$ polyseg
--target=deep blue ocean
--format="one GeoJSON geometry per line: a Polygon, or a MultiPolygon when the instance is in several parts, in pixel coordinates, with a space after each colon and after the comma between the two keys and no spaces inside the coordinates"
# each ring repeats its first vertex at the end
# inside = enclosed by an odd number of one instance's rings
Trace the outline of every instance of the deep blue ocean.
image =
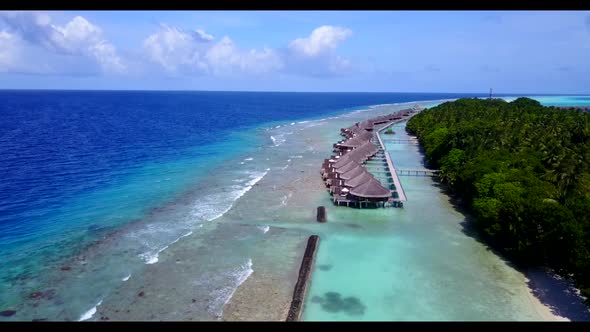
{"type": "MultiPolygon", "coordinates": [[[[232,139],[228,135],[269,122],[312,118],[333,114],[368,105],[449,98],[464,96],[459,94],[325,93],[170,92],[52,91],[1,91],[0,96],[0,168],[2,175],[0,186],[0,252],[26,241],[33,241],[39,231],[47,227],[77,226],[80,220],[72,218],[55,220],[55,215],[78,197],[103,189],[116,186],[144,165],[189,158],[201,159],[205,168],[211,157],[222,157],[225,153],[239,152],[240,146],[221,148],[219,144],[232,139]]],[[[248,144],[243,144],[242,148],[249,148],[248,144]]],[[[96,226],[101,227],[99,219],[96,226]]]]}
{"type": "Polygon", "coordinates": [[[318,118],[338,114],[372,105],[481,96],[486,94],[398,93],[288,93],[240,92],[65,91],[27,91],[7,90],[0,92],[0,281],[0,309],[17,304],[15,294],[7,295],[17,284],[24,289],[36,289],[35,279],[52,264],[66,258],[77,249],[120,227],[142,219],[153,209],[165,204],[196,184],[214,168],[230,158],[243,155],[263,144],[256,136],[244,134],[277,123],[318,118]]]}

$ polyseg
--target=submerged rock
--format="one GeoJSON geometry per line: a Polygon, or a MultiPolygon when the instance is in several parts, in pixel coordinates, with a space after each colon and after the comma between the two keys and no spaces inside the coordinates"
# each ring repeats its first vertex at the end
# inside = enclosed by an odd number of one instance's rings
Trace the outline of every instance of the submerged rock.
{"type": "Polygon", "coordinates": [[[33,299],[35,300],[39,299],[43,297],[44,293],[40,291],[35,291],[37,292],[33,292],[29,295],[29,299],[33,299]]]}
{"type": "Polygon", "coordinates": [[[345,224],[345,226],[350,228],[357,229],[361,229],[362,227],[361,225],[355,224],[345,224]]]}
{"type": "Polygon", "coordinates": [[[16,312],[16,310],[3,310],[5,311],[0,311],[0,316],[7,317],[13,316],[16,312]]]}
{"type": "Polygon", "coordinates": [[[315,296],[312,298],[312,302],[322,304],[322,310],[333,313],[340,312],[344,312],[349,315],[356,316],[365,314],[366,306],[356,297],[350,297],[342,298],[341,294],[336,292],[326,292],[323,298],[321,297],[315,296]]]}

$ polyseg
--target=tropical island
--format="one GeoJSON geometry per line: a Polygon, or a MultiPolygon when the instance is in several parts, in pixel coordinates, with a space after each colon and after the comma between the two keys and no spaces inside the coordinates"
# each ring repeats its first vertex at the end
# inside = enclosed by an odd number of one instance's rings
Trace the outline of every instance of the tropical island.
{"type": "Polygon", "coordinates": [[[449,192],[473,217],[473,224],[487,242],[520,266],[547,266],[565,278],[573,280],[586,298],[590,297],[590,114],[579,109],[566,109],[542,106],[539,102],[528,98],[519,98],[511,102],[500,99],[474,99],[446,102],[421,112],[408,121],[406,129],[409,133],[417,136],[424,150],[426,164],[430,167],[440,169],[440,180],[449,192]]]}

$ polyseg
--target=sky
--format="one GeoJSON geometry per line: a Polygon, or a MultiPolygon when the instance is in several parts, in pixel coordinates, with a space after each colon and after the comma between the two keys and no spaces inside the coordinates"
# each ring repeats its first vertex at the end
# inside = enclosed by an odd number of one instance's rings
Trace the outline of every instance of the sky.
{"type": "Polygon", "coordinates": [[[487,93],[491,87],[497,92],[518,93],[590,94],[590,11],[45,11],[2,11],[0,15],[0,89],[197,90],[391,92],[464,92],[487,93]]]}

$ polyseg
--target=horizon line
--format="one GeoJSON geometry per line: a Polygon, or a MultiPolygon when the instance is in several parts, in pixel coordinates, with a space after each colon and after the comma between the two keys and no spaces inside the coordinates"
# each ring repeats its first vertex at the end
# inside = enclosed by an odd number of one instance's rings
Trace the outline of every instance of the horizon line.
{"type": "MultiPolygon", "coordinates": [[[[0,91],[78,91],[115,92],[225,92],[248,93],[316,93],[320,94],[324,93],[328,94],[333,93],[343,94],[348,93],[385,94],[410,94],[414,93],[433,94],[466,94],[489,95],[489,92],[443,92],[421,91],[295,91],[286,91],[250,90],[182,90],[170,89],[166,90],[156,89],[63,89],[41,88],[0,88],[0,91]]],[[[585,96],[590,95],[590,93],[574,93],[536,92],[532,93],[516,92],[496,92],[492,95],[531,95],[540,96],[544,95],[549,96],[557,96],[561,95],[572,96],[585,96]]]]}

